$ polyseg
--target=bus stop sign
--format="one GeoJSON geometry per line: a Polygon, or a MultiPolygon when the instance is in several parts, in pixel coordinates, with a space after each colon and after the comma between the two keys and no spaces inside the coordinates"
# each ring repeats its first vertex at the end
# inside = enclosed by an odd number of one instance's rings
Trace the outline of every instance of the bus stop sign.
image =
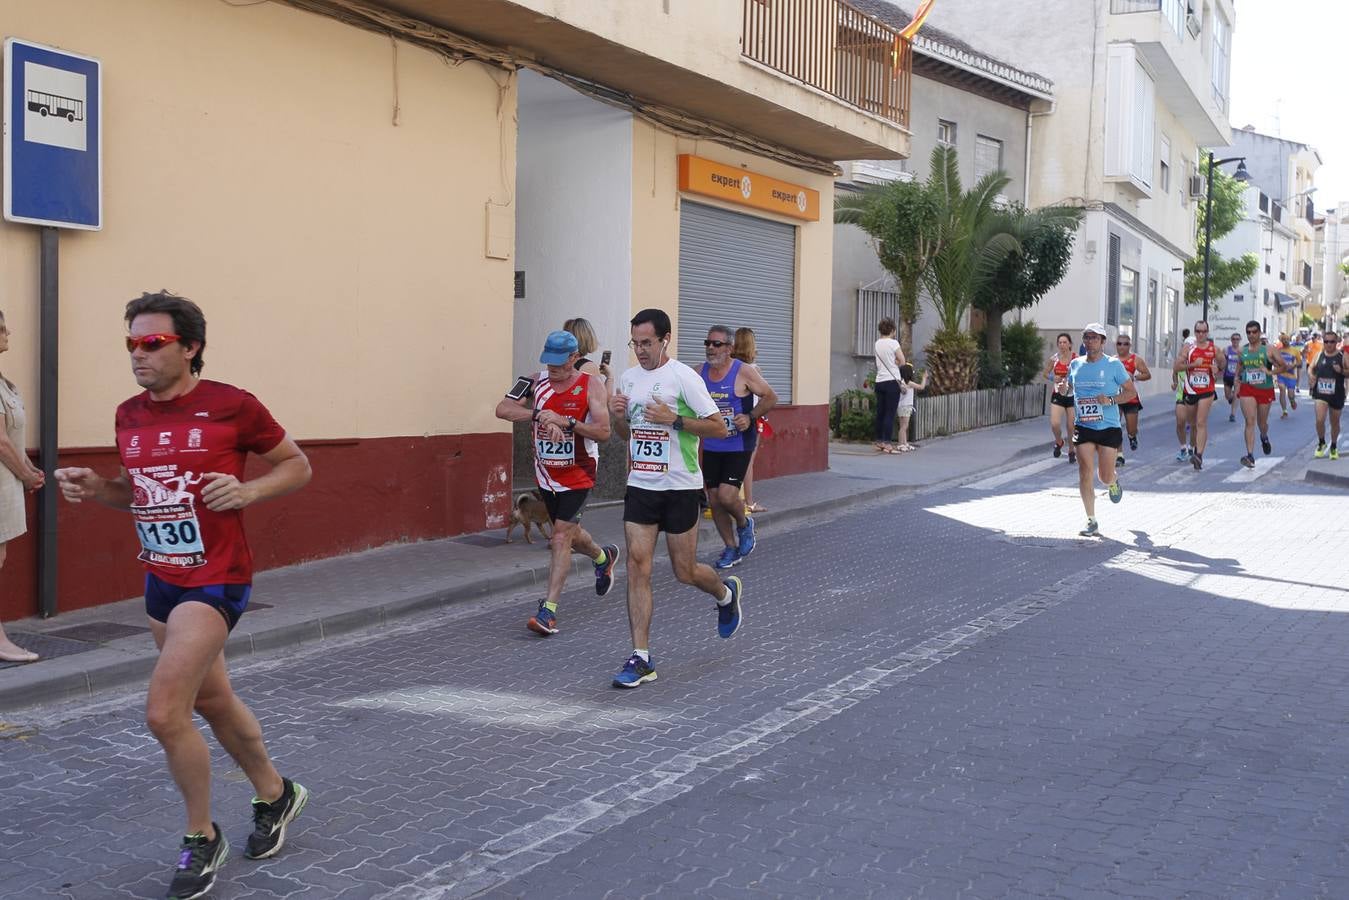
{"type": "Polygon", "coordinates": [[[92,230],[102,229],[101,63],[96,59],[9,37],[4,44],[3,125],[3,212],[5,220],[41,225],[92,230]]]}

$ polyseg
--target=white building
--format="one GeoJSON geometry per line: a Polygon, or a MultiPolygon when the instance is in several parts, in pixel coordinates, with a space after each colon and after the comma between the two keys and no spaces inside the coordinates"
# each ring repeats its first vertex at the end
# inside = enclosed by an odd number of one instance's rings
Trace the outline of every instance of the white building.
{"type": "Polygon", "coordinates": [[[1243,219],[1233,231],[1214,242],[1214,252],[1230,259],[1250,253],[1256,256],[1259,265],[1251,279],[1224,296],[1211,299],[1209,319],[1213,338],[1226,345],[1230,333],[1244,334],[1244,324],[1253,320],[1259,322],[1264,331],[1277,333],[1285,328],[1286,314],[1297,307],[1297,300],[1289,293],[1292,261],[1297,234],[1287,208],[1272,198],[1258,185],[1251,183],[1243,195],[1245,210],[1243,219]]]}
{"type": "Polygon", "coordinates": [[[1298,329],[1303,313],[1319,318],[1313,297],[1313,281],[1320,273],[1315,272],[1316,214],[1313,194],[1317,191],[1314,181],[1322,160],[1315,148],[1303,142],[1261,133],[1249,125],[1233,131],[1229,146],[1213,148],[1219,158],[1243,158],[1252,183],[1260,186],[1270,199],[1271,204],[1279,204],[1284,214],[1284,222],[1293,232],[1292,250],[1287,262],[1287,294],[1294,302],[1285,302],[1271,321],[1270,330],[1292,333],[1298,329]]]}
{"type": "Polygon", "coordinates": [[[1135,336],[1135,349],[1153,362],[1172,356],[1181,326],[1198,317],[1196,310],[1181,311],[1184,261],[1195,253],[1196,198],[1204,191],[1199,171],[1200,147],[1229,144],[1228,100],[1231,41],[1235,17],[1232,0],[1054,0],[1038,5],[1034,15],[1009,14],[1006,2],[965,0],[936,6],[930,22],[978,42],[981,47],[1019,67],[1043,74],[1054,83],[1055,111],[1033,120],[1030,205],[1075,203],[1089,210],[1076,240],[1073,263],[1067,278],[1030,313],[1045,332],[1076,331],[1093,319],[1135,336]]]}
{"type": "Polygon", "coordinates": [[[1327,209],[1316,225],[1315,258],[1313,269],[1313,301],[1317,308],[1313,314],[1323,326],[1344,331],[1344,319],[1349,312],[1349,280],[1345,276],[1342,266],[1349,261],[1349,202],[1342,202],[1335,207],[1327,209]]]}

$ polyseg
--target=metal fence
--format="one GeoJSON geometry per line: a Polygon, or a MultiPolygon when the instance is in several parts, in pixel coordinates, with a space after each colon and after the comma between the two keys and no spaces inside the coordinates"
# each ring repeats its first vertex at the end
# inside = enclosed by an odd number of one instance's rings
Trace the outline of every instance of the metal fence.
{"type": "Polygon", "coordinates": [[[935,396],[917,396],[913,418],[914,440],[956,433],[1037,416],[1044,414],[1047,400],[1047,386],[1042,383],[1033,383],[1021,386],[982,390],[935,396]]]}

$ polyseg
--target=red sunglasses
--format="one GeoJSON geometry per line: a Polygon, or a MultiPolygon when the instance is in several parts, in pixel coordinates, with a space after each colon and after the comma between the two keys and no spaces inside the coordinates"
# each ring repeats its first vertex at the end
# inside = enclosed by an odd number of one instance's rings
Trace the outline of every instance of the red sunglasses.
{"type": "Polygon", "coordinates": [[[154,352],[170,344],[180,340],[180,335],[159,333],[146,335],[141,337],[127,336],[125,340],[127,352],[133,352],[140,348],[148,352],[154,352]]]}

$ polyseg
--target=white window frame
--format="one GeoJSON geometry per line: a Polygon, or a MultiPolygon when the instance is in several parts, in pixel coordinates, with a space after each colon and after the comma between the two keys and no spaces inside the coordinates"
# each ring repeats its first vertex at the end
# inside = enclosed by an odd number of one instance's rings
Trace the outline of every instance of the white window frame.
{"type": "Polygon", "coordinates": [[[1169,138],[1163,134],[1159,140],[1159,172],[1157,186],[1162,193],[1169,193],[1171,181],[1171,144],[1169,138]]]}
{"type": "Polygon", "coordinates": [[[939,118],[937,132],[937,144],[943,146],[955,148],[958,133],[956,122],[939,118]],[[949,131],[949,139],[943,136],[943,131],[949,131]]]}
{"type": "Polygon", "coordinates": [[[1231,25],[1225,20],[1220,10],[1214,8],[1213,15],[1211,62],[1212,88],[1212,97],[1222,112],[1227,113],[1230,96],[1231,25]]]}
{"type": "Polygon", "coordinates": [[[1003,170],[1004,141],[981,134],[977,134],[975,145],[975,161],[974,176],[976,181],[993,171],[1003,170]],[[980,156],[980,149],[996,146],[997,159],[996,164],[993,168],[989,169],[981,165],[980,156]]]}
{"type": "Polygon", "coordinates": [[[1150,194],[1155,177],[1154,167],[1156,116],[1156,91],[1154,79],[1142,64],[1132,44],[1111,44],[1108,51],[1106,115],[1106,144],[1105,175],[1110,179],[1131,181],[1145,195],[1150,194]]]}

